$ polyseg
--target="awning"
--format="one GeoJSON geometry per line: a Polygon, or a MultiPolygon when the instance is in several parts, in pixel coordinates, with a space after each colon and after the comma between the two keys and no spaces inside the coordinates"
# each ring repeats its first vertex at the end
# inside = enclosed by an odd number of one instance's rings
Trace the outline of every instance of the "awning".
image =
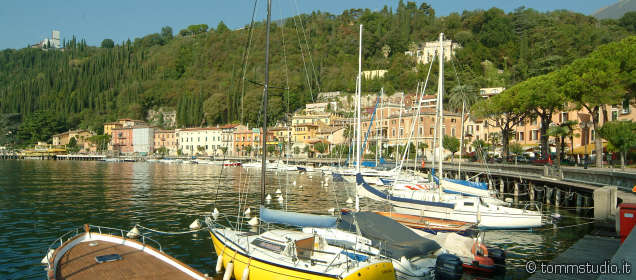
{"type": "MultiPolygon", "coordinates": [[[[573,151],[573,154],[581,155],[590,154],[590,155],[594,153],[595,149],[595,144],[591,143],[593,144],[584,145],[584,146],[575,147],[573,151]],[[587,150],[587,154],[586,152],[587,150]]],[[[606,152],[606,149],[607,143],[602,143],[603,148],[603,152],[606,152]]]]}

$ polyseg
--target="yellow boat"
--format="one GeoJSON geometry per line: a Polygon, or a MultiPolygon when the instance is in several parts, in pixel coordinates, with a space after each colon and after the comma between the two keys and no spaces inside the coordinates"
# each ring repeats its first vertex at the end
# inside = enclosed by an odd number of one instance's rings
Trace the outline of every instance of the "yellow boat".
{"type": "MultiPolygon", "coordinates": [[[[222,262],[222,266],[227,269],[225,280],[230,272],[235,279],[285,279],[373,279],[395,279],[395,273],[393,265],[390,260],[375,257],[352,252],[347,252],[338,247],[327,245],[325,240],[318,236],[297,231],[287,230],[271,230],[260,234],[236,231],[231,229],[210,228],[210,233],[216,253],[222,262]]],[[[221,263],[216,263],[218,271],[221,263]]]]}

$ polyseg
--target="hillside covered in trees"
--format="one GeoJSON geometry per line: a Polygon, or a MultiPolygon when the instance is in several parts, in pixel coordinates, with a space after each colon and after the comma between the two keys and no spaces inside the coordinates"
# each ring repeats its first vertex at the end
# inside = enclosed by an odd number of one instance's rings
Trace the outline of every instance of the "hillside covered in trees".
{"type": "MultiPolygon", "coordinates": [[[[389,69],[384,79],[363,82],[363,92],[376,93],[383,87],[388,94],[398,91],[414,91],[418,82],[425,79],[429,65],[416,65],[413,58],[403,55],[417,43],[435,40],[440,32],[463,47],[456,52],[456,59],[446,66],[446,89],[454,88],[458,80],[473,88],[502,86],[509,87],[532,77],[547,74],[589,53],[599,45],[618,40],[635,32],[635,23],[628,20],[598,20],[592,17],[566,11],[540,12],[522,7],[510,13],[497,9],[469,11],[437,17],[430,5],[400,2],[396,10],[385,7],[379,11],[352,9],[337,15],[319,12],[292,17],[273,24],[271,31],[270,89],[269,112],[272,124],[309,102],[321,91],[354,92],[357,72],[358,24],[363,24],[363,70],[389,69]]],[[[119,43],[106,38],[101,46],[89,46],[82,40],[72,39],[64,42],[63,50],[11,49],[0,51],[0,123],[9,123],[0,128],[0,135],[5,136],[16,121],[29,122],[30,118],[37,118],[43,123],[53,123],[54,128],[39,136],[17,128],[15,132],[24,142],[47,140],[52,132],[74,128],[84,128],[101,131],[102,123],[124,117],[144,119],[150,109],[171,108],[177,111],[178,126],[183,127],[235,122],[255,124],[259,119],[263,80],[265,30],[263,21],[231,31],[222,23],[212,29],[202,23],[174,33],[171,27],[164,27],[157,33],[119,43]]],[[[434,72],[429,82],[429,89],[435,89],[434,72]]]]}

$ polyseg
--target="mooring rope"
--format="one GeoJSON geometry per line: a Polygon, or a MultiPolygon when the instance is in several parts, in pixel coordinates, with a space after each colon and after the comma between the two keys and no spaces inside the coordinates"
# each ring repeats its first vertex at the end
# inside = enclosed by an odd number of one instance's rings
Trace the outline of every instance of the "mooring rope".
{"type": "Polygon", "coordinates": [[[149,228],[136,224],[137,227],[142,229],[156,233],[168,235],[177,235],[193,233],[205,230],[205,228],[198,229],[194,230],[187,231],[175,232],[162,231],[149,228]]]}

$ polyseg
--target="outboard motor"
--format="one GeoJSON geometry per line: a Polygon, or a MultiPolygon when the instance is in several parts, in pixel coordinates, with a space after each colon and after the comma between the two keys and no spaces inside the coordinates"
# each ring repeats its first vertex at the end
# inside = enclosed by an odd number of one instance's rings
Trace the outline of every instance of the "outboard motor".
{"type": "Polygon", "coordinates": [[[436,261],[435,270],[435,279],[442,280],[454,280],[462,278],[463,271],[462,262],[459,257],[451,254],[442,254],[437,257],[436,261]]]}
{"type": "Polygon", "coordinates": [[[505,263],[506,255],[504,250],[497,248],[488,248],[488,256],[494,261],[496,268],[496,272],[501,272],[505,271],[506,268],[505,263]]]}

